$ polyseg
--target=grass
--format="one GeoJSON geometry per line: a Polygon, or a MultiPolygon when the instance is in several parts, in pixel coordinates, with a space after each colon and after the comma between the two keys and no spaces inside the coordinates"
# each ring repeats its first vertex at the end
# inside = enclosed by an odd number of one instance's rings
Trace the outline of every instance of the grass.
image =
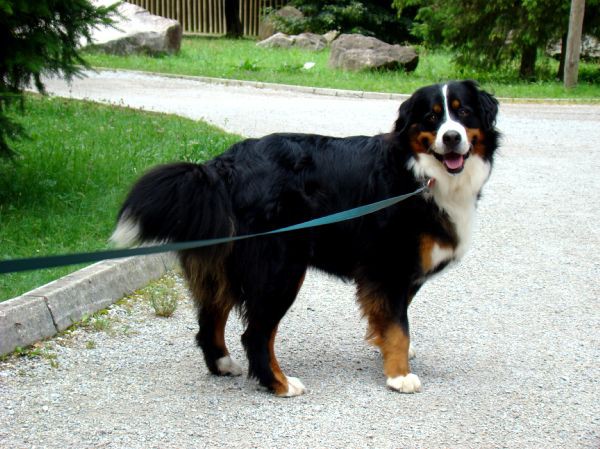
{"type": "Polygon", "coordinates": [[[177,308],[178,303],[182,298],[182,294],[176,287],[176,282],[175,277],[171,274],[165,276],[159,281],[151,284],[141,291],[141,295],[147,299],[156,316],[165,318],[170,317],[173,315],[177,308]]]}
{"type": "MultiPolygon", "coordinates": [[[[120,204],[133,181],[154,164],[180,160],[201,161],[220,153],[239,138],[200,122],[168,115],[136,111],[114,106],[104,106],[77,101],[30,96],[27,100],[25,115],[19,119],[26,127],[31,138],[14,143],[13,147],[19,154],[15,160],[0,160],[0,260],[103,249],[111,233],[120,204]]],[[[16,296],[75,270],[81,266],[72,266],[28,272],[0,275],[0,301],[16,296]]]]}
{"type": "MultiPolygon", "coordinates": [[[[42,358],[48,361],[50,366],[53,368],[59,368],[58,355],[53,351],[54,348],[50,344],[43,342],[38,342],[34,344],[25,348],[21,347],[16,347],[13,354],[18,357],[26,357],[31,359],[38,358],[42,358]]],[[[9,354],[2,357],[2,360],[6,360],[11,355],[9,354]]]]}
{"type": "Polygon", "coordinates": [[[268,49],[257,47],[254,40],[236,40],[221,38],[185,37],[182,43],[182,48],[179,55],[156,57],[138,55],[128,56],[114,56],[92,51],[86,53],[86,58],[93,66],[139,70],[175,74],[201,76],[309,86],[369,91],[409,93],[424,85],[451,79],[473,78],[477,80],[487,89],[499,96],[512,97],[598,99],[600,95],[600,65],[596,63],[581,63],[580,68],[580,83],[575,89],[567,90],[554,78],[559,63],[545,56],[539,62],[540,81],[530,83],[519,80],[517,75],[518,67],[514,64],[492,73],[483,73],[458,67],[452,62],[451,53],[419,49],[420,61],[415,73],[383,71],[373,72],[366,71],[352,72],[330,69],[328,65],[329,50],[314,52],[298,49],[268,49]],[[306,62],[314,62],[315,66],[309,70],[302,68],[306,62]]]}

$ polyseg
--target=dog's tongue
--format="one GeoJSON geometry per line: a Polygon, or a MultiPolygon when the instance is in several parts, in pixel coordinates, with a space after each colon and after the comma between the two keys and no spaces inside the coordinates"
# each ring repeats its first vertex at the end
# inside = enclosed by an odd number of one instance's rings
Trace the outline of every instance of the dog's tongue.
{"type": "Polygon", "coordinates": [[[461,155],[457,153],[449,153],[445,155],[443,161],[447,168],[454,170],[458,169],[462,167],[464,163],[464,157],[461,155]]]}

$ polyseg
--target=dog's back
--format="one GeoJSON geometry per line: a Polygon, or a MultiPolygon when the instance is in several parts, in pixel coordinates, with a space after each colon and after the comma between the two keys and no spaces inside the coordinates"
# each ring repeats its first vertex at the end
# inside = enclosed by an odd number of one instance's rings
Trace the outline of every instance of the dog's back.
{"type": "Polygon", "coordinates": [[[385,210],[363,218],[317,228],[255,238],[179,253],[183,268],[198,308],[198,340],[211,373],[238,375],[242,369],[230,357],[223,336],[229,312],[237,306],[248,327],[241,338],[249,360],[249,374],[280,396],[294,396],[305,392],[300,380],[284,375],[275,358],[274,345],[278,324],[296,297],[309,265],[357,282],[358,301],[369,324],[369,337],[382,351],[388,387],[404,392],[420,391],[420,381],[409,368],[408,306],[425,280],[462,256],[469,242],[476,199],[489,174],[498,136],[494,126],[498,102],[471,82],[432,86],[419,90],[403,104],[392,133],[370,137],[337,138],[305,134],[279,134],[241,141],[222,155],[203,165],[184,163],[161,166],[141,177],[124,203],[113,239],[121,244],[208,239],[268,231],[416,190],[428,177],[437,179],[430,191],[385,210]]]}

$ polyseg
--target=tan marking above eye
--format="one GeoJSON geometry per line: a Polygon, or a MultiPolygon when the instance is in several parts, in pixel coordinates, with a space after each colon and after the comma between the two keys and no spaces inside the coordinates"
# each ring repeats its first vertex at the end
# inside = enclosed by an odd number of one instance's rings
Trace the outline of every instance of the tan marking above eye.
{"type": "Polygon", "coordinates": [[[451,105],[452,109],[458,109],[461,105],[460,101],[458,99],[454,99],[453,101],[452,99],[451,105]]]}
{"type": "Polygon", "coordinates": [[[432,108],[435,113],[440,114],[442,111],[442,106],[439,104],[434,104],[433,108],[432,108]]]}

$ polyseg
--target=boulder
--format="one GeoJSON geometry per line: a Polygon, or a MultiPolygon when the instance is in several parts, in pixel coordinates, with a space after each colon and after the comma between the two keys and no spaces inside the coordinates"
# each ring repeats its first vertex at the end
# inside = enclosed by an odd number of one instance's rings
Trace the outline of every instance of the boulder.
{"type": "Polygon", "coordinates": [[[331,68],[340,68],[348,70],[377,69],[384,69],[393,70],[402,69],[408,72],[414,71],[418,63],[418,56],[413,47],[388,44],[375,38],[356,34],[342,34],[332,43],[329,64],[331,68]]]}
{"type": "MultiPolygon", "coordinates": [[[[600,40],[594,36],[588,35],[583,35],[582,37],[580,58],[583,60],[596,60],[600,59],[600,40]]],[[[546,48],[546,53],[550,56],[558,60],[560,59],[562,48],[562,43],[560,39],[559,40],[551,41],[546,48]]]]}
{"type": "MultiPolygon", "coordinates": [[[[85,46],[89,45],[112,54],[124,55],[136,53],[154,54],[175,53],[180,50],[182,35],[182,28],[178,21],[154,15],[140,7],[123,1],[118,8],[118,14],[113,17],[114,22],[113,26],[102,26],[95,28],[91,34],[91,42],[81,43],[85,46]]],[[[96,5],[107,5],[112,4],[114,0],[93,0],[96,5]]]]}
{"type": "Polygon", "coordinates": [[[327,40],[322,36],[317,34],[311,33],[303,33],[296,36],[291,36],[294,42],[294,46],[305,49],[315,51],[319,51],[323,49],[327,46],[327,40]]]}
{"type": "Polygon", "coordinates": [[[600,59],[600,40],[596,37],[589,35],[584,35],[582,38],[582,43],[581,58],[585,60],[596,60],[600,59]]]}
{"type": "Polygon", "coordinates": [[[259,29],[258,38],[262,41],[273,35],[277,33],[276,24],[277,19],[272,17],[279,17],[289,19],[302,19],[304,16],[302,12],[296,8],[291,6],[284,6],[284,7],[266,16],[260,21],[259,25],[259,29]]]}
{"type": "Polygon", "coordinates": [[[340,34],[340,32],[336,30],[332,30],[324,34],[323,36],[325,39],[328,45],[330,45],[340,34]]]}
{"type": "Polygon", "coordinates": [[[326,47],[326,41],[324,37],[313,33],[304,33],[297,35],[290,36],[283,33],[276,33],[276,34],[262,41],[257,43],[257,46],[268,48],[289,48],[293,46],[309,50],[318,51],[326,47]]]}
{"type": "Polygon", "coordinates": [[[257,46],[267,48],[288,48],[294,45],[294,41],[292,37],[280,32],[273,35],[262,41],[257,43],[257,46]]]}

